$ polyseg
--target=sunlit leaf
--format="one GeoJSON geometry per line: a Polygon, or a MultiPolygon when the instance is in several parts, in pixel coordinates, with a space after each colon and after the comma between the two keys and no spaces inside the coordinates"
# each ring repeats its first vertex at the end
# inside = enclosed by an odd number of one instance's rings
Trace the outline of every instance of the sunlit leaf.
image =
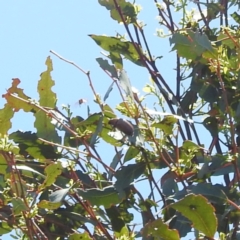
{"type": "MultiPolygon", "coordinates": [[[[121,13],[124,20],[125,21],[129,23],[135,23],[136,21],[136,17],[137,17],[135,9],[132,3],[128,2],[127,2],[124,0],[119,0],[117,3],[119,8],[121,9],[121,13]]],[[[111,16],[114,20],[116,20],[120,23],[123,21],[117,9],[113,0],[99,0],[97,1],[101,4],[99,5],[105,6],[107,10],[110,10],[111,16]]]]}
{"type": "Polygon", "coordinates": [[[143,229],[142,232],[143,236],[146,237],[147,237],[151,236],[157,239],[159,238],[169,240],[180,240],[180,238],[177,230],[173,229],[169,229],[169,226],[165,223],[160,218],[156,220],[146,224],[143,229]]]}
{"type": "MultiPolygon", "coordinates": [[[[56,95],[51,89],[55,84],[56,83],[52,80],[51,73],[52,69],[53,71],[52,62],[49,56],[45,63],[47,67],[47,70],[41,74],[41,78],[38,83],[39,103],[40,105],[44,107],[55,108],[57,99],[56,95]]],[[[55,128],[54,124],[51,123],[51,116],[48,116],[44,111],[39,111],[34,114],[35,116],[35,121],[34,126],[37,130],[37,136],[45,139],[49,141],[53,141],[57,143],[60,143],[61,138],[59,137],[55,128]]]]}
{"type": "MultiPolygon", "coordinates": [[[[120,63],[120,55],[122,55],[129,60],[138,65],[143,66],[143,65],[138,52],[135,47],[137,47],[140,53],[141,52],[142,52],[141,48],[137,44],[136,46],[131,42],[127,41],[123,41],[120,39],[115,37],[101,36],[95,35],[91,34],[93,35],[89,35],[96,43],[106,51],[107,51],[111,53],[110,57],[113,63],[117,68],[116,64],[119,65],[120,63]]],[[[122,69],[122,67],[118,67],[118,69],[122,69]]]]}
{"type": "Polygon", "coordinates": [[[132,159],[137,156],[137,155],[140,151],[140,149],[132,146],[130,146],[127,151],[124,158],[124,162],[126,162],[132,159]]]}
{"type": "Polygon", "coordinates": [[[19,214],[23,211],[27,211],[28,209],[28,208],[24,202],[23,199],[14,197],[14,198],[11,199],[11,204],[12,202],[14,214],[18,215],[19,214]]]}
{"type": "Polygon", "coordinates": [[[207,199],[200,195],[197,195],[189,194],[181,200],[175,203],[170,205],[173,208],[180,212],[186,217],[193,222],[193,227],[202,232],[208,237],[213,238],[215,233],[217,229],[217,220],[214,207],[207,201],[207,199]]]}
{"type": "Polygon", "coordinates": [[[47,209],[52,210],[57,209],[63,204],[60,202],[54,202],[43,200],[39,202],[38,205],[39,208],[47,209]]]}
{"type": "Polygon", "coordinates": [[[188,30],[186,34],[180,33],[178,32],[173,34],[173,35],[170,39],[170,44],[175,46],[171,49],[173,50],[177,50],[178,54],[182,57],[184,57],[188,59],[193,59],[193,60],[200,56],[205,52],[209,52],[213,58],[217,56],[208,38],[204,33],[194,32],[190,30],[188,30]]]}
{"type": "Polygon", "coordinates": [[[92,239],[87,232],[83,233],[76,233],[70,234],[68,239],[71,240],[91,240],[92,239]]]}
{"type": "Polygon", "coordinates": [[[160,128],[163,132],[167,135],[173,134],[173,130],[174,126],[177,122],[177,119],[172,115],[168,115],[170,116],[165,116],[164,119],[159,122],[155,123],[152,124],[152,127],[160,128]]]}
{"type": "Polygon", "coordinates": [[[51,164],[46,167],[44,171],[46,175],[47,175],[45,181],[44,179],[43,185],[42,183],[39,187],[39,189],[44,189],[44,188],[52,185],[56,180],[57,176],[59,176],[62,172],[63,167],[62,166],[60,162],[56,162],[56,163],[51,164]]]}
{"type": "Polygon", "coordinates": [[[0,109],[0,135],[2,135],[2,136],[6,134],[7,134],[8,130],[11,128],[12,124],[10,120],[11,120],[14,115],[14,113],[13,109],[9,104],[5,104],[4,107],[5,108],[0,109]]]}

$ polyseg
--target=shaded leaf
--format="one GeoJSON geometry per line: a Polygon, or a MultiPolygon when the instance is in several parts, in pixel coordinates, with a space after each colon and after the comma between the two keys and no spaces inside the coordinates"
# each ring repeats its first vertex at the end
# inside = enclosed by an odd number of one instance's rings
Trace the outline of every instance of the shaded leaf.
{"type": "Polygon", "coordinates": [[[97,138],[99,134],[102,130],[103,118],[103,116],[100,116],[99,121],[98,119],[97,127],[95,131],[91,137],[90,142],[90,146],[94,146],[96,144],[97,138]]]}
{"type": "MultiPolygon", "coordinates": [[[[111,163],[110,162],[110,167],[115,170],[119,162],[120,162],[123,155],[122,153],[123,149],[122,149],[116,153],[111,163]]],[[[108,178],[111,179],[112,179],[113,174],[112,171],[109,171],[109,175],[108,178]]]]}
{"type": "Polygon", "coordinates": [[[208,117],[204,119],[203,123],[204,127],[208,130],[213,137],[219,136],[218,135],[218,120],[214,117],[208,117]]]}
{"type": "Polygon", "coordinates": [[[90,178],[89,174],[85,173],[84,173],[80,170],[76,170],[76,173],[79,179],[84,186],[84,188],[88,188],[95,187],[94,181],[90,178]]]}
{"type": "Polygon", "coordinates": [[[110,65],[107,60],[106,60],[102,58],[98,58],[96,59],[100,66],[103,70],[108,72],[110,73],[112,78],[114,78],[118,79],[118,75],[115,67],[113,66],[115,65],[110,65]]]}
{"type": "Polygon", "coordinates": [[[111,206],[112,205],[117,204],[121,202],[121,200],[119,196],[117,191],[112,187],[105,187],[107,188],[99,189],[93,189],[85,190],[87,191],[78,188],[77,191],[78,194],[86,200],[90,201],[92,205],[100,206],[102,205],[107,208],[111,206]]]}
{"type": "Polygon", "coordinates": [[[104,96],[103,101],[105,102],[109,96],[111,91],[112,91],[114,83],[115,82],[112,82],[104,96]]]}
{"type": "Polygon", "coordinates": [[[61,155],[61,154],[56,153],[54,147],[41,142],[36,134],[37,133],[16,131],[17,132],[14,132],[9,135],[9,139],[12,139],[14,142],[19,144],[19,149],[20,149],[19,153],[26,157],[28,157],[28,155],[33,158],[38,159],[57,159],[62,156],[61,155]]]}
{"type": "Polygon", "coordinates": [[[105,210],[111,222],[112,227],[114,232],[121,232],[122,229],[125,225],[125,223],[122,218],[121,215],[116,207],[117,206],[111,206],[110,208],[106,208],[105,210]]]}
{"type": "Polygon", "coordinates": [[[124,166],[119,170],[116,172],[115,176],[117,180],[115,183],[115,185],[116,189],[120,191],[120,192],[134,182],[134,180],[138,178],[143,174],[146,167],[145,163],[138,163],[136,164],[130,164],[126,166],[124,166]]]}

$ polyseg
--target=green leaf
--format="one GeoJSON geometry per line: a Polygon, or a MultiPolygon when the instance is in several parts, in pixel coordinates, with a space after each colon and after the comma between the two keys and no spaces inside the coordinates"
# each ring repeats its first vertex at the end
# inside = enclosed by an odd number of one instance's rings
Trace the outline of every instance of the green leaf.
{"type": "Polygon", "coordinates": [[[207,52],[211,54],[212,58],[216,57],[217,55],[210,42],[206,34],[201,33],[197,32],[193,32],[192,30],[187,30],[185,34],[183,34],[178,32],[173,34],[173,35],[170,39],[170,44],[175,46],[171,49],[173,50],[177,50],[178,54],[182,57],[193,60],[200,56],[205,52],[207,52]]]}
{"type": "MultiPolygon", "coordinates": [[[[137,19],[136,20],[137,16],[134,5],[129,2],[127,2],[124,0],[118,0],[117,2],[118,6],[121,10],[121,12],[122,16],[127,23],[135,23],[137,19]]],[[[106,7],[107,10],[110,10],[111,15],[112,19],[117,20],[120,24],[122,21],[122,19],[118,12],[118,11],[115,6],[115,4],[113,0],[98,0],[99,4],[105,7],[106,7]]]]}
{"type": "Polygon", "coordinates": [[[104,96],[103,101],[105,102],[109,96],[112,90],[113,90],[114,80],[109,87],[107,91],[104,96]]]}
{"type": "Polygon", "coordinates": [[[90,201],[92,205],[100,206],[102,205],[107,208],[111,206],[112,205],[120,203],[122,199],[120,198],[118,193],[115,189],[114,187],[105,187],[107,188],[99,189],[92,189],[94,188],[87,190],[77,189],[78,194],[86,200],[90,201]]]}
{"type": "Polygon", "coordinates": [[[58,209],[62,204],[61,202],[54,202],[43,200],[39,202],[38,205],[39,208],[47,209],[52,210],[58,209]]]}
{"type": "Polygon", "coordinates": [[[219,90],[217,88],[210,84],[206,83],[205,84],[204,83],[199,91],[199,96],[206,101],[210,103],[216,102],[219,98],[219,90]]]}
{"type": "Polygon", "coordinates": [[[97,58],[96,60],[99,64],[101,68],[105,71],[106,71],[111,74],[111,77],[114,78],[118,79],[118,75],[116,69],[114,65],[110,65],[107,60],[105,60],[102,58],[97,58]]]}
{"type": "Polygon", "coordinates": [[[232,17],[239,25],[240,23],[240,14],[239,14],[235,11],[235,12],[229,15],[232,17]]]}
{"type": "Polygon", "coordinates": [[[143,66],[142,62],[138,53],[138,52],[135,47],[137,47],[140,53],[142,53],[141,47],[137,45],[135,46],[132,42],[126,41],[122,41],[121,39],[114,37],[95,35],[91,34],[93,35],[89,35],[99,46],[110,53],[110,58],[117,69],[122,69],[121,62],[121,56],[119,55],[122,55],[129,60],[136,64],[140,66],[143,66]]]}
{"type": "Polygon", "coordinates": [[[44,171],[46,175],[47,175],[45,181],[44,179],[43,185],[42,183],[39,187],[39,190],[41,190],[47,187],[52,185],[56,180],[57,176],[59,176],[62,172],[63,167],[62,166],[60,162],[56,162],[52,164],[51,164],[46,167],[44,171]]]}
{"type": "MultiPolygon", "coordinates": [[[[105,120],[107,118],[113,119],[111,118],[116,118],[116,116],[114,112],[109,105],[105,104],[103,107],[104,118],[105,117],[107,117],[103,119],[105,120]]],[[[108,123],[108,119],[106,122],[108,123]]]]}
{"type": "Polygon", "coordinates": [[[159,128],[160,129],[167,135],[169,135],[173,133],[173,129],[175,124],[177,123],[177,119],[172,115],[168,115],[170,116],[165,116],[163,120],[157,123],[153,123],[152,126],[153,127],[159,128]]]}
{"type": "Polygon", "coordinates": [[[115,183],[115,185],[116,189],[120,192],[126,188],[132,183],[134,182],[134,180],[138,178],[143,174],[146,167],[145,163],[139,163],[135,164],[129,164],[128,166],[124,166],[114,174],[117,180],[115,183]]]}
{"type": "Polygon", "coordinates": [[[62,156],[61,155],[61,154],[56,153],[54,147],[41,142],[36,134],[37,133],[25,132],[17,131],[15,132],[14,132],[9,135],[9,139],[12,139],[14,142],[19,144],[19,149],[20,149],[19,153],[24,156],[33,158],[38,159],[56,159],[62,156]]]}
{"type": "Polygon", "coordinates": [[[10,121],[14,115],[14,112],[12,107],[7,103],[4,106],[4,108],[0,109],[0,135],[2,135],[2,136],[7,134],[8,130],[12,127],[11,121],[10,121]]]}
{"type": "Polygon", "coordinates": [[[76,233],[70,234],[68,239],[71,240],[91,240],[92,239],[87,232],[83,233],[76,233]]]}
{"type": "MultiPolygon", "coordinates": [[[[111,163],[110,162],[110,167],[115,170],[119,162],[120,162],[123,155],[122,153],[123,149],[122,149],[116,153],[111,163]]],[[[110,170],[109,172],[109,179],[111,179],[113,175],[113,174],[110,170]]]]}
{"type": "Polygon", "coordinates": [[[197,195],[200,194],[207,198],[210,202],[222,205],[226,204],[226,203],[228,199],[227,197],[221,188],[222,186],[218,184],[212,185],[214,184],[208,183],[199,183],[198,185],[194,186],[193,185],[192,192],[197,195]]]}
{"type": "MultiPolygon", "coordinates": [[[[233,40],[232,42],[232,38],[231,40],[228,35],[223,31],[222,31],[217,38],[218,41],[221,41],[222,44],[229,47],[230,49],[234,49],[235,48],[235,44],[233,40]]],[[[231,29],[227,28],[225,29],[230,32],[231,32],[231,29]]]]}
{"type": "Polygon", "coordinates": [[[3,221],[0,223],[0,235],[6,234],[11,232],[13,230],[11,226],[7,225],[9,224],[3,221]]]}
{"type": "Polygon", "coordinates": [[[133,146],[130,146],[127,151],[124,158],[124,163],[132,159],[137,156],[137,155],[140,151],[140,149],[133,146]]]}
{"type": "Polygon", "coordinates": [[[6,100],[10,107],[11,106],[14,110],[15,112],[19,111],[21,109],[26,112],[35,112],[39,110],[38,108],[33,105],[37,103],[31,104],[31,100],[32,101],[27,95],[24,94],[23,89],[19,88],[18,87],[21,81],[17,78],[14,78],[12,84],[12,86],[8,89],[6,94],[3,94],[3,96],[6,100]],[[14,94],[14,96],[13,96],[9,94],[14,94]]]}
{"type": "Polygon", "coordinates": [[[191,89],[187,91],[182,99],[180,103],[182,109],[186,114],[190,112],[192,107],[196,102],[198,98],[197,93],[191,89]]]}
{"type": "Polygon", "coordinates": [[[11,202],[13,206],[13,210],[15,215],[17,215],[23,212],[23,211],[27,211],[28,209],[23,200],[24,199],[14,197],[14,198],[11,199],[11,202]]]}
{"type": "Polygon", "coordinates": [[[217,220],[216,216],[214,212],[215,210],[213,206],[207,201],[207,199],[200,195],[197,195],[189,194],[181,200],[169,206],[182,213],[182,215],[186,217],[190,220],[192,221],[193,225],[194,228],[202,232],[208,237],[213,238],[215,233],[216,233],[217,227],[217,220]]]}
{"type": "Polygon", "coordinates": [[[105,209],[108,217],[109,217],[114,232],[121,232],[121,230],[125,227],[125,223],[121,216],[120,212],[119,211],[116,206],[112,206],[110,207],[105,209]]]}
{"type": "Polygon", "coordinates": [[[96,144],[97,138],[101,131],[102,131],[103,117],[104,116],[100,116],[99,121],[98,119],[97,127],[95,131],[91,137],[90,142],[90,146],[94,146],[96,144]]]}
{"type": "Polygon", "coordinates": [[[189,154],[190,152],[194,153],[198,152],[200,148],[197,144],[189,140],[185,140],[182,146],[182,148],[188,152],[189,154]]]}
{"type": "MultiPolygon", "coordinates": [[[[48,107],[54,109],[56,106],[56,100],[57,102],[56,94],[52,92],[51,88],[55,85],[55,84],[51,77],[51,71],[53,70],[52,63],[50,57],[48,57],[45,63],[47,67],[47,70],[41,74],[41,78],[38,83],[38,91],[40,99],[39,100],[39,104],[44,107],[48,107]]],[[[60,143],[62,139],[58,136],[57,132],[53,123],[51,123],[51,119],[45,112],[41,111],[37,111],[34,115],[36,120],[35,121],[34,126],[37,130],[37,133],[38,137],[45,139],[49,141],[52,141],[56,143],[60,143]]]]}
{"type": "Polygon", "coordinates": [[[160,218],[156,220],[148,223],[145,225],[142,231],[143,236],[146,237],[152,236],[154,239],[158,239],[160,238],[166,240],[180,240],[180,238],[177,230],[169,229],[169,226],[165,223],[160,218]]]}

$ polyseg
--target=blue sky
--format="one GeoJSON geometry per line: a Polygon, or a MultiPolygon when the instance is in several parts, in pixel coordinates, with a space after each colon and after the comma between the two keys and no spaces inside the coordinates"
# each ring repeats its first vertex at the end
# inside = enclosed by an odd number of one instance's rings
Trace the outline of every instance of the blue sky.
{"type": "MultiPolygon", "coordinates": [[[[72,1],[64,2],[60,4],[55,1],[40,1],[36,2],[26,1],[17,2],[9,1],[2,3],[2,4],[0,11],[0,31],[2,38],[0,49],[1,61],[0,75],[1,77],[1,92],[4,93],[7,88],[11,85],[11,79],[15,77],[20,78],[21,83],[20,87],[24,89],[25,93],[33,98],[38,99],[36,88],[40,73],[46,69],[45,62],[46,58],[50,55],[53,61],[53,69],[52,76],[56,84],[53,89],[58,95],[58,104],[66,103],[73,104],[80,98],[86,98],[91,104],[92,96],[86,77],[71,65],[64,62],[49,53],[50,50],[54,50],[64,57],[73,61],[86,70],[90,70],[92,79],[97,91],[103,96],[112,80],[99,68],[95,58],[103,56],[99,53],[102,51],[87,34],[97,34],[116,35],[116,33],[125,34],[124,27],[111,19],[109,13],[105,8],[100,6],[97,2],[87,1],[83,4],[79,1],[72,1]]],[[[154,14],[157,14],[153,4],[149,4],[143,8],[142,17],[147,24],[146,33],[149,37],[150,46],[154,46],[153,52],[155,56],[162,55],[168,56],[170,50],[168,40],[159,38],[154,35],[155,29],[159,26],[154,14]]],[[[136,67],[133,63],[125,62],[125,68],[133,85],[140,89],[149,81],[147,72],[142,68],[136,67]]],[[[168,75],[170,80],[172,66],[166,60],[158,62],[162,65],[160,69],[168,75]]],[[[0,107],[4,104],[3,99],[0,99],[0,107]]],[[[13,126],[18,128],[17,121],[13,126]]],[[[112,100],[113,94],[108,101],[112,100]]],[[[20,125],[23,128],[22,122],[20,125]]]]}
{"type": "MultiPolygon", "coordinates": [[[[86,115],[86,107],[76,107],[75,103],[81,98],[87,99],[91,110],[93,105],[93,95],[89,88],[89,84],[86,77],[78,70],[71,65],[60,60],[48,51],[53,50],[65,58],[73,61],[85,70],[89,70],[96,90],[102,97],[111,83],[111,79],[100,69],[95,58],[103,56],[99,53],[103,50],[87,35],[90,34],[95,34],[99,35],[104,34],[114,36],[118,33],[125,34],[126,32],[123,26],[110,18],[110,14],[105,8],[100,6],[97,1],[82,1],[76,0],[59,2],[54,0],[50,1],[43,0],[39,1],[33,1],[27,0],[17,1],[10,0],[1,2],[0,15],[0,34],[1,38],[0,53],[1,58],[0,77],[0,86],[1,94],[5,94],[5,90],[11,86],[12,78],[19,78],[21,81],[20,88],[24,88],[24,93],[35,99],[38,99],[37,87],[37,83],[40,78],[40,74],[46,69],[45,62],[46,58],[50,55],[53,62],[53,69],[52,76],[55,81],[55,85],[52,90],[57,93],[59,109],[63,103],[72,105],[75,114],[86,115]]],[[[164,56],[164,59],[158,61],[158,68],[169,83],[175,84],[175,73],[173,69],[175,62],[174,54],[170,53],[171,48],[168,39],[162,39],[156,36],[155,32],[159,25],[156,18],[157,12],[154,6],[154,1],[150,1],[147,5],[145,0],[137,1],[143,8],[140,18],[147,24],[145,31],[152,53],[156,56],[164,56]]],[[[145,69],[138,67],[131,63],[124,61],[124,67],[133,85],[140,90],[149,82],[149,75],[145,69]]],[[[20,112],[15,115],[13,122],[13,130],[21,129],[25,131],[29,130],[33,130],[33,119],[30,114],[20,112]]],[[[114,109],[114,104],[118,103],[118,92],[114,89],[107,101],[114,109]]],[[[0,109],[4,104],[4,99],[0,98],[0,109]]]]}

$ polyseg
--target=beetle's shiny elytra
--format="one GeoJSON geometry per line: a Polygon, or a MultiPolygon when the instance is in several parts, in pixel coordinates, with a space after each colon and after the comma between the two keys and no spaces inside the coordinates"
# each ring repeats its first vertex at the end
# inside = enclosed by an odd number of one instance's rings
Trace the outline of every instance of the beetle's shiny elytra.
{"type": "Polygon", "coordinates": [[[118,129],[120,131],[129,136],[132,136],[134,131],[134,126],[133,128],[132,124],[127,121],[126,121],[121,118],[120,119],[114,118],[116,119],[110,119],[108,123],[113,126],[113,127],[118,129]]]}

